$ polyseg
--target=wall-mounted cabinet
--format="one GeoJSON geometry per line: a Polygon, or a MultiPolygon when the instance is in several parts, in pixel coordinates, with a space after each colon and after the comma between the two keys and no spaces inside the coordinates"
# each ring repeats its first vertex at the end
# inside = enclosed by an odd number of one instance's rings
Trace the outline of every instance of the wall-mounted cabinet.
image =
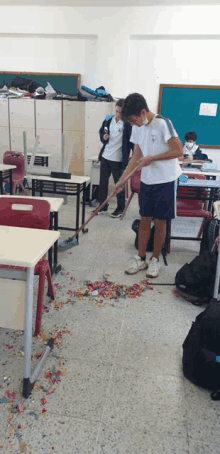
{"type": "Polygon", "coordinates": [[[1,99],[0,117],[0,127],[10,128],[9,127],[9,113],[8,109],[9,109],[8,103],[8,99],[3,99],[5,98],[1,99]]]}
{"type": "Polygon", "coordinates": [[[52,100],[37,100],[36,98],[35,102],[36,110],[36,134],[38,134],[39,130],[45,129],[46,130],[62,130],[62,101],[52,100]]]}
{"type": "Polygon", "coordinates": [[[2,164],[3,160],[3,155],[5,151],[9,151],[10,149],[10,145],[9,128],[7,127],[1,127],[0,125],[0,161],[2,164]]]}
{"type": "Polygon", "coordinates": [[[23,131],[27,132],[26,133],[26,138],[27,150],[28,152],[32,151],[34,142],[35,142],[35,128],[25,128],[19,127],[21,128],[15,127],[11,127],[10,130],[10,135],[11,149],[12,151],[16,151],[23,152],[24,147],[23,142],[23,131]]]}
{"type": "Polygon", "coordinates": [[[17,99],[9,99],[9,106],[10,124],[10,128],[21,128],[25,126],[25,128],[28,128],[35,129],[35,104],[34,99],[19,99],[15,98],[17,99]]]}
{"type": "MultiPolygon", "coordinates": [[[[51,155],[49,159],[50,167],[59,170],[61,169],[61,159],[62,133],[65,133],[65,141],[66,157],[73,137],[74,143],[71,158],[70,170],[72,174],[83,175],[90,175],[91,164],[90,157],[98,154],[102,145],[99,138],[99,130],[104,119],[108,115],[114,114],[115,110],[115,103],[101,102],[90,102],[47,100],[32,99],[28,98],[16,99],[6,99],[2,98],[0,102],[0,159],[2,163],[3,154],[6,150],[23,151],[23,131],[27,132],[27,150],[32,151],[34,144],[36,135],[40,136],[38,150],[47,152],[51,155]]],[[[98,181],[98,170],[95,175],[95,182],[98,181]]]]}
{"type": "MultiPolygon", "coordinates": [[[[115,103],[101,102],[77,102],[63,101],[63,132],[65,133],[66,141],[66,149],[68,150],[72,137],[74,138],[74,142],[71,165],[70,170],[72,174],[85,175],[90,175],[91,165],[90,157],[98,155],[102,145],[99,138],[99,130],[105,117],[108,115],[114,114],[115,110],[115,103]]],[[[94,173],[94,180],[95,184],[98,184],[99,176],[97,169],[94,173]]]]}

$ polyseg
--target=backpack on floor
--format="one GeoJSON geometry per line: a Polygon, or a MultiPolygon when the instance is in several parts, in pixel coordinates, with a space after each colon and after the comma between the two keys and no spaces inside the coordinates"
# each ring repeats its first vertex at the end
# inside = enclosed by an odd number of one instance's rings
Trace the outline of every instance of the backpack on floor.
{"type": "Polygon", "coordinates": [[[196,385],[212,391],[211,396],[212,400],[220,400],[220,302],[213,302],[201,313],[195,319],[187,336],[182,345],[183,351],[182,363],[184,376],[189,380],[196,385]]]}
{"type": "Polygon", "coordinates": [[[206,219],[205,225],[204,225],[202,237],[200,245],[200,254],[201,254],[206,250],[211,251],[214,244],[215,240],[218,235],[218,231],[219,229],[218,224],[218,220],[216,219],[206,219]]]}
{"type": "MultiPolygon", "coordinates": [[[[151,228],[150,237],[148,243],[147,242],[146,252],[153,252],[154,238],[155,228],[154,224],[151,228]]],[[[132,229],[136,234],[135,243],[135,248],[138,249],[138,233],[139,231],[140,219],[135,219],[132,224],[132,229]]]]}
{"type": "Polygon", "coordinates": [[[176,290],[181,296],[195,305],[208,304],[213,297],[217,259],[218,251],[216,246],[213,252],[211,252],[216,238],[218,234],[218,219],[212,219],[207,221],[204,227],[200,248],[200,255],[195,257],[189,264],[187,263],[176,273],[175,280],[176,290]]]}
{"type": "Polygon", "coordinates": [[[190,302],[195,305],[199,306],[203,304],[208,304],[213,297],[215,280],[217,260],[217,247],[215,247],[213,252],[205,251],[200,255],[195,257],[189,264],[187,263],[176,273],[175,280],[176,289],[177,293],[190,302]]]}

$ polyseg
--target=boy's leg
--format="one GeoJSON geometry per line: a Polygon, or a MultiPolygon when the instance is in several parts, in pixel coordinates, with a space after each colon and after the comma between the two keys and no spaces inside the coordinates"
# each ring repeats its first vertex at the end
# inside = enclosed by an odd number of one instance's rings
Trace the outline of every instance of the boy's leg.
{"type": "Polygon", "coordinates": [[[109,161],[102,157],[101,159],[100,168],[100,173],[99,192],[99,204],[101,205],[106,199],[108,195],[108,183],[111,172],[108,162],[109,161]]]}
{"type": "Polygon", "coordinates": [[[159,255],[161,251],[165,239],[166,231],[166,220],[162,220],[154,219],[155,230],[154,239],[154,248],[152,257],[159,259],[159,255]]]}
{"type": "Polygon", "coordinates": [[[139,257],[144,257],[146,252],[146,247],[150,236],[151,226],[152,217],[141,217],[138,234],[138,253],[139,257]]]}
{"type": "MultiPolygon", "coordinates": [[[[121,176],[122,174],[122,163],[120,162],[110,161],[111,172],[113,177],[114,183],[116,184],[121,176]]],[[[117,209],[123,211],[125,207],[125,190],[124,190],[117,194],[117,209]]]]}

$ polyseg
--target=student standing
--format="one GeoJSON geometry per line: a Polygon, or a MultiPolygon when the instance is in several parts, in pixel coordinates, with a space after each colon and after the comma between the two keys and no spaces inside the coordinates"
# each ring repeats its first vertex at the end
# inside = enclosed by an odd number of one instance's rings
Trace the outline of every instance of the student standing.
{"type": "MultiPolygon", "coordinates": [[[[131,124],[122,122],[121,115],[122,107],[125,99],[119,99],[116,104],[115,115],[108,117],[104,120],[99,132],[101,141],[103,145],[99,155],[100,165],[99,201],[100,206],[105,201],[108,195],[108,187],[110,175],[113,174],[114,183],[116,184],[121,176],[123,171],[126,167],[128,162],[130,151],[133,147],[133,145],[130,141],[131,131],[131,124]]],[[[115,210],[111,215],[111,217],[117,218],[121,216],[125,206],[125,190],[117,194],[117,206],[115,210]]],[[[96,214],[101,214],[106,213],[108,209],[108,204],[96,214]]]]}
{"type": "MultiPolygon", "coordinates": [[[[134,274],[141,270],[147,269],[147,276],[152,277],[157,277],[159,273],[159,255],[164,242],[166,230],[166,219],[174,219],[176,211],[176,181],[182,172],[178,160],[182,155],[182,145],[174,128],[171,121],[159,115],[153,114],[149,109],[145,99],[141,94],[134,93],[126,97],[122,111],[122,118],[133,126],[138,126],[138,131],[135,127],[135,141],[134,153],[123,174],[115,186],[117,193],[122,190],[124,180],[129,173],[139,164],[141,170],[141,179],[139,200],[140,202],[140,213],[141,217],[139,231],[139,247],[138,254],[124,272],[128,274],[134,274]],[[146,262],[146,247],[150,234],[151,224],[152,218],[154,221],[155,229],[153,254],[149,262],[146,262]]],[[[133,141],[132,135],[130,140],[133,141]]]]}

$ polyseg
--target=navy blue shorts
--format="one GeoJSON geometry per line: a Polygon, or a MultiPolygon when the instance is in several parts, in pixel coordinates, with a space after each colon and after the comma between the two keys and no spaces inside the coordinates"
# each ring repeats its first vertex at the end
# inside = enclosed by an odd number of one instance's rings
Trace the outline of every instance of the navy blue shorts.
{"type": "Polygon", "coordinates": [[[149,185],[141,182],[139,195],[140,213],[140,217],[151,217],[155,219],[162,220],[173,219],[176,215],[176,192],[177,182],[175,181],[166,183],[156,184],[149,185]]]}

